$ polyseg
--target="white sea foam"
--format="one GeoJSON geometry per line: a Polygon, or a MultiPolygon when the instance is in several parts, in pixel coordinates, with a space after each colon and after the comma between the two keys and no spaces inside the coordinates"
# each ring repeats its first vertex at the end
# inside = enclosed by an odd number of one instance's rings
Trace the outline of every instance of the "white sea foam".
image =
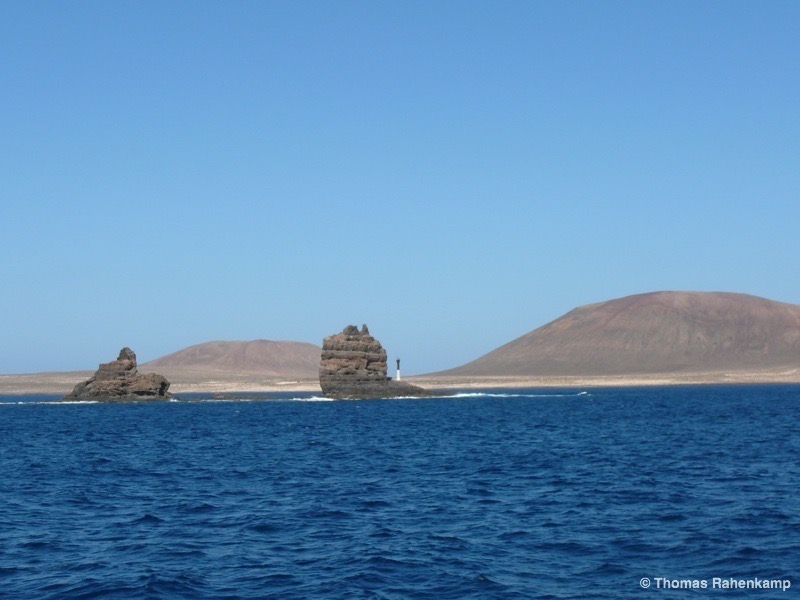
{"type": "Polygon", "coordinates": [[[454,394],[450,396],[441,396],[444,397],[460,398],[483,397],[494,397],[499,398],[520,397],[527,396],[524,394],[498,393],[477,392],[466,392],[454,394]]]}
{"type": "Polygon", "coordinates": [[[277,401],[281,401],[304,402],[331,402],[336,400],[330,398],[315,396],[311,397],[306,397],[284,398],[278,398],[273,400],[277,401]]]}
{"type": "Polygon", "coordinates": [[[548,398],[575,397],[588,394],[585,391],[578,394],[541,394],[519,393],[483,392],[461,392],[452,394],[443,393],[426,396],[398,396],[390,399],[408,399],[415,400],[436,399],[459,398],[548,398]]]}
{"type": "Polygon", "coordinates": [[[549,398],[574,397],[586,394],[586,391],[579,394],[541,394],[519,393],[503,393],[481,392],[464,392],[446,396],[438,396],[436,397],[465,398],[477,397],[498,398],[516,398],[520,397],[529,398],[549,398]]]}
{"type": "MultiPolygon", "coordinates": [[[[589,392],[583,391],[576,394],[536,394],[514,393],[468,392],[427,396],[405,396],[395,397],[392,399],[413,400],[457,398],[550,398],[586,396],[592,396],[589,392]]],[[[168,402],[177,403],[257,402],[334,402],[336,399],[318,396],[308,397],[274,398],[265,397],[197,398],[171,398],[168,402]]],[[[34,401],[0,402],[0,405],[72,405],[96,404],[100,402],[91,400],[77,401],[62,401],[34,401]]]]}
{"type": "Polygon", "coordinates": [[[18,401],[16,402],[0,402],[0,405],[64,405],[87,404],[97,404],[97,401],[18,401]]]}
{"type": "Polygon", "coordinates": [[[231,399],[236,401],[257,402],[261,401],[264,402],[330,402],[335,400],[330,398],[315,396],[309,397],[292,397],[288,398],[262,397],[241,398],[231,399]]]}
{"type": "Polygon", "coordinates": [[[84,401],[48,401],[34,402],[34,404],[57,405],[68,405],[91,404],[98,404],[98,401],[93,401],[88,400],[84,401]]]}
{"type": "Polygon", "coordinates": [[[258,397],[236,396],[238,397],[200,398],[181,398],[170,400],[184,403],[222,403],[245,402],[329,402],[334,399],[314,396],[310,397],[291,397],[287,398],[275,397],[258,397]]]}

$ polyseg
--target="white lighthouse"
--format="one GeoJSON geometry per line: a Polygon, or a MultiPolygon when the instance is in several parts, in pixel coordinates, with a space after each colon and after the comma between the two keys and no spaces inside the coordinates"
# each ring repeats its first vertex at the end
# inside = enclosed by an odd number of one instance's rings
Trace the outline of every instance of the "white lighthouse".
{"type": "Polygon", "coordinates": [[[396,375],[396,379],[398,382],[401,378],[400,365],[400,360],[398,357],[396,360],[397,368],[396,375]]]}

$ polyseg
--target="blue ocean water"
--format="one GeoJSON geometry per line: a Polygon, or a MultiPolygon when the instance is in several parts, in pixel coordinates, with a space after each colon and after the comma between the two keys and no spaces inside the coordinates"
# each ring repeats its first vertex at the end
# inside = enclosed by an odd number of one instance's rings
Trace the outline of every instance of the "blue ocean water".
{"type": "MultiPolygon", "coordinates": [[[[663,388],[503,391],[449,398],[322,402],[309,396],[262,395],[251,401],[210,401],[196,396],[189,402],[125,404],[54,404],[51,397],[0,397],[0,598],[477,598],[629,598],[675,592],[641,588],[640,579],[780,578],[792,581],[791,596],[800,586],[800,386],[667,387],[663,388]]],[[[787,592],[750,590],[720,592],[726,596],[786,597],[787,592]]]]}

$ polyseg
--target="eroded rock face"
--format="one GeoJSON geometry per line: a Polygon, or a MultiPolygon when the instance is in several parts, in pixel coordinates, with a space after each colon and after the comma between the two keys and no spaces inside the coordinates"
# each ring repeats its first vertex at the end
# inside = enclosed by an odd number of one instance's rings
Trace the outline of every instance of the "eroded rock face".
{"type": "Polygon", "coordinates": [[[338,398],[383,398],[403,396],[420,396],[429,395],[424,389],[404,382],[394,381],[387,377],[387,354],[380,342],[371,335],[366,325],[359,330],[355,325],[348,325],[342,332],[325,338],[323,342],[319,375],[321,388],[325,397],[338,398]]]}
{"type": "Polygon", "coordinates": [[[89,400],[113,402],[122,401],[164,400],[170,397],[168,390],[170,383],[163,376],[156,374],[138,374],[136,355],[131,349],[126,347],[121,350],[117,359],[100,365],[93,377],[86,381],[78,384],[69,395],[64,396],[61,400],[89,400]]]}

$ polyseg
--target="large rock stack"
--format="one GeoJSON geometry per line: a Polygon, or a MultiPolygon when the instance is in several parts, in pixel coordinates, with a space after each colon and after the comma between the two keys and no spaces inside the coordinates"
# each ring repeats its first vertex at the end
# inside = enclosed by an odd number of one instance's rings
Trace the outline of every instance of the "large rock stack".
{"type": "Polygon", "coordinates": [[[370,335],[367,326],[363,325],[360,331],[355,325],[349,325],[340,333],[327,337],[323,341],[319,374],[321,388],[325,397],[338,398],[385,398],[403,396],[429,396],[425,389],[403,382],[391,380],[387,375],[387,354],[380,342],[370,335]]]}
{"type": "Polygon", "coordinates": [[[138,374],[136,355],[131,349],[126,347],[121,350],[117,359],[108,363],[100,364],[98,369],[90,379],[77,385],[70,394],[63,397],[64,401],[89,400],[107,402],[162,400],[170,398],[168,390],[170,384],[168,380],[159,374],[138,374]]]}

